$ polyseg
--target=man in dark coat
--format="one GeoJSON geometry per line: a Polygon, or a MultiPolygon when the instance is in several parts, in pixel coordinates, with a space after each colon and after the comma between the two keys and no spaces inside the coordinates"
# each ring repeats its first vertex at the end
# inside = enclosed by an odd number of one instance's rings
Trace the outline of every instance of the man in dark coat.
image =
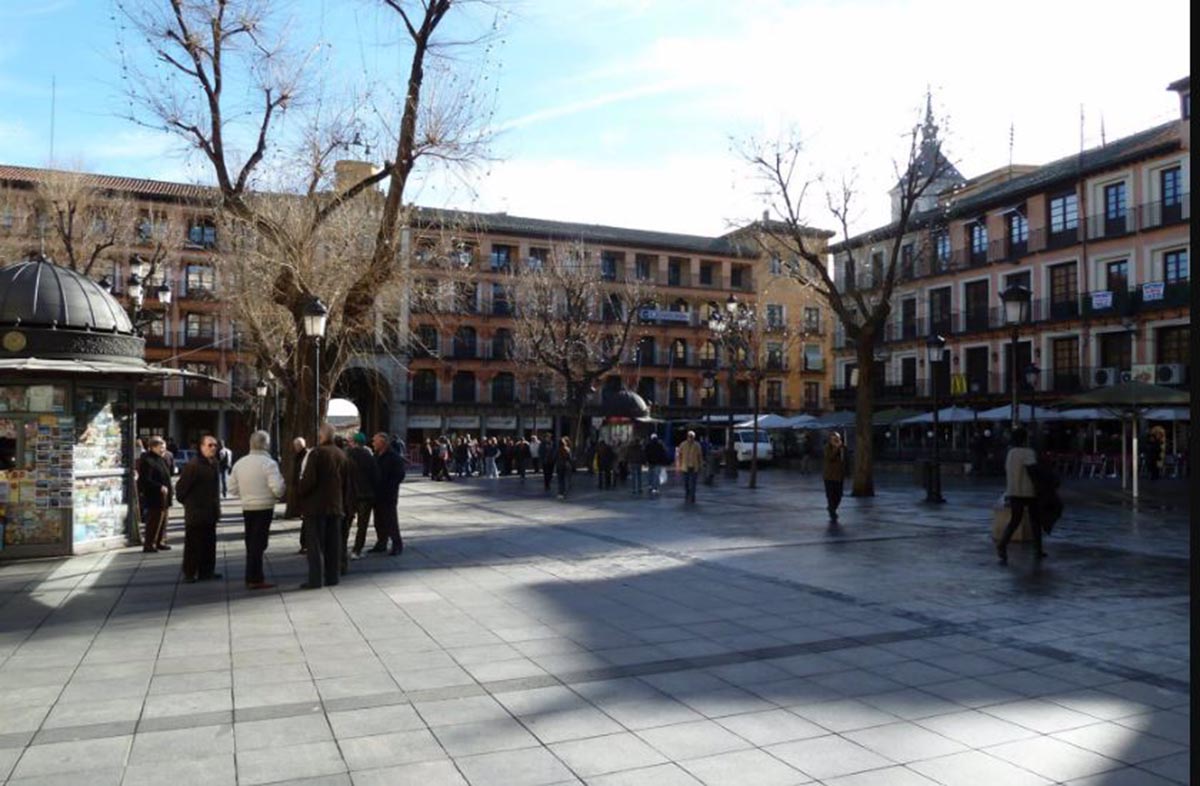
{"type": "Polygon", "coordinates": [[[539,458],[542,469],[544,480],[544,491],[549,492],[551,488],[553,474],[555,466],[556,452],[556,445],[550,432],[546,432],[540,443],[540,454],[539,458]]]}
{"type": "Polygon", "coordinates": [[[381,432],[373,436],[372,443],[379,472],[379,485],[377,489],[375,512],[377,525],[380,529],[385,545],[389,540],[391,545],[388,555],[395,556],[402,553],[404,546],[399,528],[397,507],[399,487],[405,476],[405,458],[392,447],[388,434],[381,432]]]}
{"type": "Polygon", "coordinates": [[[329,424],[322,424],[318,433],[319,446],[308,452],[302,464],[297,499],[302,518],[308,557],[308,581],[301,585],[301,589],[314,589],[338,584],[340,576],[341,548],[344,543],[341,531],[341,519],[345,512],[346,491],[351,465],[345,454],[333,444],[334,430],[329,424]]]}
{"type": "Polygon", "coordinates": [[[184,506],[185,538],[182,567],[185,582],[192,583],[198,580],[220,579],[222,574],[216,572],[216,530],[220,515],[220,472],[217,459],[218,443],[210,434],[200,439],[200,452],[184,466],[176,486],[176,497],[184,506]]]}
{"type": "MultiPolygon", "coordinates": [[[[360,559],[365,544],[367,529],[374,508],[380,480],[379,468],[372,450],[366,446],[367,439],[365,434],[360,432],[354,435],[354,444],[347,453],[354,467],[356,499],[352,518],[358,521],[351,559],[360,559]]],[[[374,525],[376,540],[369,552],[376,553],[385,551],[387,534],[383,530],[377,518],[374,525]]],[[[347,523],[347,535],[350,529],[347,523]]]]}
{"type": "Polygon", "coordinates": [[[165,543],[167,516],[172,500],[172,473],[165,459],[166,445],[161,436],[152,436],[148,439],[147,448],[139,458],[137,469],[138,479],[137,483],[141,517],[145,527],[145,534],[143,538],[143,552],[153,552],[172,548],[165,543]]]}

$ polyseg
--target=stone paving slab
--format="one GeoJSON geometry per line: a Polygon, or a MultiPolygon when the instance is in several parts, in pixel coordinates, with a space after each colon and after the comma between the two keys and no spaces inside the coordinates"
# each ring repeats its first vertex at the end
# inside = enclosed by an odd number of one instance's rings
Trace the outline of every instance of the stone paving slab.
{"type": "Polygon", "coordinates": [[[181,585],[178,550],[148,556],[136,550],[3,565],[0,577],[0,783],[470,784],[805,784],[1149,784],[1189,782],[1188,518],[1177,506],[1087,505],[1087,485],[1070,486],[1072,504],[1046,545],[1051,557],[1039,566],[1016,544],[1008,568],[996,567],[987,533],[994,485],[949,482],[946,507],[926,507],[913,487],[883,482],[875,499],[846,499],[839,527],[829,527],[817,479],[766,470],[758,488],[701,487],[699,505],[685,506],[675,482],[660,499],[596,490],[582,473],[566,503],[543,495],[539,483],[508,480],[405,484],[399,508],[408,546],[403,557],[362,559],[333,591],[300,592],[304,558],[296,554],[297,522],[277,522],[267,556],[276,591],[252,594],[241,587],[241,536],[235,501],[218,535],[221,582],[181,585]]]}

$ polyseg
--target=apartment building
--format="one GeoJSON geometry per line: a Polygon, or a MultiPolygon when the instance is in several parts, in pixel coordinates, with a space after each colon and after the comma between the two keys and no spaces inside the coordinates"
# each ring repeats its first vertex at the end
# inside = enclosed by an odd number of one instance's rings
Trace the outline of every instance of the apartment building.
{"type": "MultiPolygon", "coordinates": [[[[102,200],[121,200],[129,205],[124,215],[136,224],[130,233],[112,233],[117,242],[102,250],[88,275],[97,280],[107,280],[114,295],[129,308],[128,285],[135,258],[162,257],[152,274],[144,282],[147,319],[143,327],[147,361],[187,369],[228,381],[222,384],[195,379],[146,382],[138,387],[138,436],[161,434],[190,445],[205,431],[243,445],[253,424],[247,416],[247,397],[253,394],[254,377],[238,352],[239,338],[235,326],[221,310],[220,267],[215,263],[216,229],[208,208],[213,192],[193,185],[117,176],[84,174],[0,164],[0,265],[28,251],[37,251],[43,237],[52,236],[54,216],[36,209],[39,185],[76,178],[66,189],[73,190],[73,198],[64,202],[80,213],[72,218],[79,223],[111,220],[112,214],[102,211],[102,200]],[[156,291],[164,284],[170,289],[169,303],[159,298],[156,291]]],[[[74,236],[80,238],[90,230],[84,229],[74,236]]]]}
{"type": "MultiPolygon", "coordinates": [[[[904,240],[889,324],[876,355],[879,407],[929,407],[930,376],[924,344],[931,334],[946,337],[950,363],[939,365],[938,395],[969,406],[1004,403],[1016,383],[1024,399],[1048,403],[1083,390],[1134,377],[1167,385],[1185,385],[1189,375],[1190,285],[1190,76],[1168,86],[1179,98],[1180,118],[1040,166],[1012,167],[969,180],[961,178],[940,194],[936,207],[917,213],[904,240]],[[1016,283],[1032,291],[1027,324],[1020,325],[1016,354],[1017,380],[1012,380],[1011,329],[1006,324],[1000,293],[1016,283]]],[[[886,226],[831,247],[838,284],[870,290],[879,276],[889,235],[886,226]],[[847,280],[847,257],[853,249],[858,281],[847,280]]],[[[835,333],[836,374],[833,392],[834,406],[853,407],[856,359],[843,333],[835,333]]]]}

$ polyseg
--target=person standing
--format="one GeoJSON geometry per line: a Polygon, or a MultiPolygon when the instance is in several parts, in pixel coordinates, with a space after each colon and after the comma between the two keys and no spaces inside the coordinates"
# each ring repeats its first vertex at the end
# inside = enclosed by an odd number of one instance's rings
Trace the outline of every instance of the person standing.
{"type": "Polygon", "coordinates": [[[1037,454],[1028,445],[1028,432],[1019,426],[1011,432],[1011,444],[1005,460],[1006,492],[1011,511],[1010,520],[996,546],[997,557],[1001,565],[1007,565],[1007,547],[1025,515],[1028,511],[1030,527],[1034,541],[1036,558],[1040,559],[1046,556],[1042,548],[1042,530],[1036,515],[1036,491],[1031,469],[1037,465],[1037,454]]]}
{"type": "Polygon", "coordinates": [[[615,453],[605,440],[601,439],[597,444],[595,456],[598,475],[598,487],[603,490],[613,488],[613,469],[615,461],[615,453]]]}
{"type": "Polygon", "coordinates": [[[399,529],[397,505],[399,488],[405,476],[404,457],[392,448],[387,433],[379,432],[372,437],[372,444],[379,473],[375,511],[376,521],[386,549],[390,540],[390,549],[386,550],[389,556],[399,556],[404,550],[403,540],[399,529]]]}
{"type": "Polygon", "coordinates": [[[220,472],[217,459],[218,441],[210,435],[205,435],[201,437],[199,452],[184,466],[176,486],[176,497],[184,507],[185,539],[182,566],[184,581],[188,583],[221,578],[221,574],[216,572],[216,530],[220,515],[220,472]]]}
{"type": "Polygon", "coordinates": [[[499,475],[497,468],[497,457],[500,450],[494,437],[487,437],[483,449],[483,464],[484,470],[482,475],[486,478],[497,478],[499,475]]]}
{"type": "MultiPolygon", "coordinates": [[[[365,433],[359,432],[354,435],[354,444],[347,454],[354,468],[355,478],[355,501],[353,517],[357,524],[354,544],[350,558],[356,560],[361,558],[366,539],[367,531],[376,502],[380,480],[379,468],[372,450],[366,446],[367,439],[365,433]]],[[[376,517],[374,526],[376,539],[369,553],[379,553],[387,550],[387,535],[381,527],[380,520],[376,517]]],[[[427,473],[430,465],[425,463],[427,473]]],[[[347,525],[347,537],[350,529],[347,525]]]]}
{"type": "Polygon", "coordinates": [[[547,493],[551,490],[551,486],[556,460],[556,451],[553,438],[550,432],[546,432],[540,444],[539,462],[540,460],[544,481],[544,489],[547,493]]]}
{"type": "Polygon", "coordinates": [[[703,465],[703,452],[699,443],[696,439],[695,431],[688,431],[685,441],[679,445],[679,463],[683,476],[685,492],[685,502],[696,503],[696,491],[698,475],[703,465]]]}
{"type": "Polygon", "coordinates": [[[625,462],[631,479],[631,494],[639,496],[642,492],[642,467],[646,460],[645,451],[642,441],[635,437],[625,448],[625,462]]]}
{"type": "Polygon", "coordinates": [[[521,481],[525,481],[527,471],[532,455],[529,443],[525,440],[523,436],[519,436],[513,448],[514,461],[516,470],[521,481]]]}
{"type": "Polygon", "coordinates": [[[558,499],[565,499],[570,484],[570,480],[575,470],[575,465],[571,447],[571,440],[564,435],[561,439],[554,458],[554,471],[558,476],[558,499]]]}
{"type": "Polygon", "coordinates": [[[531,432],[528,442],[528,451],[531,462],[532,470],[536,473],[541,472],[541,442],[535,432],[531,432]]]}
{"type": "Polygon", "coordinates": [[[231,450],[227,447],[223,441],[218,441],[218,453],[217,455],[220,474],[221,495],[224,499],[228,494],[227,480],[233,464],[233,455],[231,450]]]}
{"type": "Polygon", "coordinates": [[[318,446],[309,451],[302,461],[297,499],[302,517],[304,534],[307,548],[308,581],[300,585],[301,589],[315,589],[338,585],[340,577],[341,518],[344,514],[345,486],[350,469],[349,461],[333,442],[334,428],[326,422],[318,429],[318,446]]]}
{"type": "Polygon", "coordinates": [[[823,463],[823,477],[829,515],[832,523],[836,524],[838,520],[837,511],[843,496],[846,467],[846,451],[841,435],[833,430],[830,434],[824,450],[823,463]]]}
{"type": "Polygon", "coordinates": [[[646,462],[649,468],[649,495],[654,498],[659,495],[665,467],[670,463],[669,455],[665,446],[657,434],[651,434],[645,452],[646,462]]]}
{"type": "Polygon", "coordinates": [[[141,505],[141,517],[144,524],[143,552],[155,552],[161,550],[170,550],[170,546],[165,543],[167,516],[172,500],[172,482],[171,471],[165,459],[166,443],[162,436],[150,436],[146,448],[139,458],[137,473],[138,494],[141,505]]]}
{"type": "Polygon", "coordinates": [[[265,582],[263,556],[268,546],[270,530],[276,502],[284,497],[286,489],[284,478],[277,463],[270,454],[270,436],[266,431],[258,430],[249,437],[249,453],[238,460],[231,469],[229,483],[230,492],[241,499],[245,534],[246,560],[245,584],[251,590],[268,589],[275,585],[265,582]]]}

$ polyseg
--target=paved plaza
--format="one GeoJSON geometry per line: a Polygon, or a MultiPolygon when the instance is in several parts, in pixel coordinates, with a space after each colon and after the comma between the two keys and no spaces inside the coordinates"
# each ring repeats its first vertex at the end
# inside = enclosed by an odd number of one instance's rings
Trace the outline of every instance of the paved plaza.
{"type": "Polygon", "coordinates": [[[0,566],[0,781],[16,784],[460,784],[475,786],[742,784],[758,786],[816,783],[832,786],[1002,785],[1149,786],[1189,782],[1189,513],[1177,503],[1124,508],[1088,484],[1067,488],[1068,510],[1046,543],[1050,557],[1039,567],[1024,544],[1013,544],[1008,567],[998,567],[988,534],[998,485],[949,484],[949,505],[930,509],[914,486],[885,481],[875,499],[845,499],[839,528],[829,528],[818,479],[775,470],[762,473],[760,489],[701,486],[698,506],[685,506],[674,478],[661,500],[594,490],[594,480],[581,474],[568,502],[542,494],[540,479],[404,484],[400,504],[407,549],[401,558],[364,558],[336,588],[303,593],[304,557],[297,555],[297,521],[278,522],[267,556],[272,592],[244,590],[240,516],[232,503],[218,539],[221,581],[189,585],[179,582],[180,547],[165,553],[122,552],[0,566]]]}

